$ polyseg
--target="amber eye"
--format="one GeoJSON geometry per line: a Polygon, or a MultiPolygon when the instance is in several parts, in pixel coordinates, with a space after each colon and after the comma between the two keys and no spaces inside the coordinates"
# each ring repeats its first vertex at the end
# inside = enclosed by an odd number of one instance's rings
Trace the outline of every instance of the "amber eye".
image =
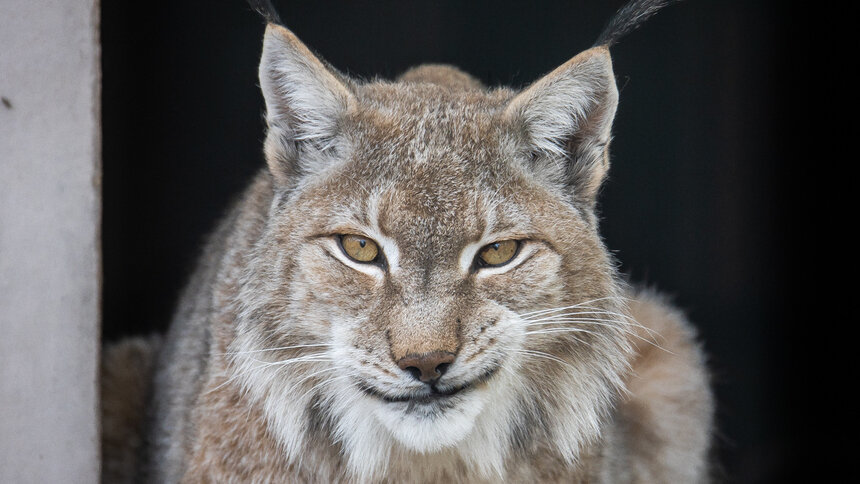
{"type": "Polygon", "coordinates": [[[375,242],[368,238],[356,235],[342,235],[340,238],[341,245],[344,251],[349,257],[358,262],[367,263],[374,262],[377,258],[379,254],[379,248],[375,242]]]}
{"type": "Polygon", "coordinates": [[[500,266],[505,264],[512,260],[517,253],[520,245],[519,241],[513,240],[505,240],[486,245],[478,252],[478,262],[479,266],[500,266]]]}

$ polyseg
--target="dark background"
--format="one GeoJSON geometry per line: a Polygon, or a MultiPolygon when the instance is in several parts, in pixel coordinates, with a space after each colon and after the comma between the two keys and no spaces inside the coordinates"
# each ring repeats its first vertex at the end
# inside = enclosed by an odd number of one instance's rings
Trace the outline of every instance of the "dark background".
{"type": "MultiPolygon", "coordinates": [[[[788,97],[797,81],[792,71],[803,37],[792,34],[796,17],[789,2],[736,0],[691,0],[667,8],[612,49],[621,98],[614,131],[611,174],[600,198],[604,239],[633,281],[652,285],[671,295],[697,325],[710,359],[718,402],[717,458],[724,482],[780,482],[797,472],[790,427],[795,399],[790,398],[793,347],[789,335],[793,317],[787,233],[791,190],[785,162],[800,149],[790,130],[788,97]]],[[[106,340],[164,329],[206,234],[262,164],[263,106],[256,79],[264,23],[242,0],[210,2],[127,2],[102,0],[104,336],[106,340]]],[[[337,68],[360,77],[391,77],[421,62],[451,62],[490,84],[525,85],[590,46],[622,0],[524,2],[498,1],[353,1],[275,2],[286,25],[337,68]]]]}

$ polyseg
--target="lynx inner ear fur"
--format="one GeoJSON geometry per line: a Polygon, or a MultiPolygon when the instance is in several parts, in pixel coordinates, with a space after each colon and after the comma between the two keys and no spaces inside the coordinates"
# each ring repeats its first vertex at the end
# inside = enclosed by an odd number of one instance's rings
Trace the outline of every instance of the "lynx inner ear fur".
{"type": "Polygon", "coordinates": [[[325,168],[331,160],[326,152],[334,148],[340,120],[353,102],[353,97],[347,85],[305,46],[292,32],[281,26],[270,23],[266,29],[259,71],[260,86],[265,100],[268,129],[265,150],[268,165],[276,181],[282,184],[293,183],[296,175],[317,172],[325,168]]]}
{"type": "Polygon", "coordinates": [[[618,97],[609,51],[606,47],[600,46],[586,50],[534,83],[513,99],[506,109],[505,115],[513,122],[522,126],[534,161],[532,167],[537,175],[552,183],[562,183],[571,186],[576,199],[592,203],[609,167],[608,149],[618,97]]]}

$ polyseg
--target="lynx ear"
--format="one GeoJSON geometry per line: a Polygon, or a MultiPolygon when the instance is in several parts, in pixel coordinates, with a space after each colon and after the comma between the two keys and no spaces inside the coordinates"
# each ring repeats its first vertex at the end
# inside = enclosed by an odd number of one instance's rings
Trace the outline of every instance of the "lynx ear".
{"type": "Polygon", "coordinates": [[[310,51],[292,32],[281,26],[270,23],[266,29],[259,73],[260,86],[265,100],[268,129],[265,149],[268,165],[277,182],[284,184],[294,183],[294,178],[304,173],[321,171],[331,162],[331,152],[336,143],[340,121],[353,102],[353,96],[345,82],[310,51]]]}
{"type": "Polygon", "coordinates": [[[602,181],[608,169],[608,145],[618,97],[609,51],[604,47],[595,47],[581,53],[533,84],[515,97],[506,108],[505,117],[523,129],[533,161],[532,168],[537,175],[553,183],[561,182],[572,187],[576,199],[593,204],[602,181]]]}

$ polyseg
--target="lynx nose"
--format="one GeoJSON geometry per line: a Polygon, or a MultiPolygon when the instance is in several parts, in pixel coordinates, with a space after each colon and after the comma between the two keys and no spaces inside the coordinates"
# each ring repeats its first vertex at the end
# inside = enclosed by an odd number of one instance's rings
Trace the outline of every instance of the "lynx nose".
{"type": "Polygon", "coordinates": [[[456,357],[453,353],[438,351],[421,354],[409,354],[400,359],[397,363],[400,368],[411,373],[414,378],[428,384],[432,384],[442,376],[456,357]]]}

